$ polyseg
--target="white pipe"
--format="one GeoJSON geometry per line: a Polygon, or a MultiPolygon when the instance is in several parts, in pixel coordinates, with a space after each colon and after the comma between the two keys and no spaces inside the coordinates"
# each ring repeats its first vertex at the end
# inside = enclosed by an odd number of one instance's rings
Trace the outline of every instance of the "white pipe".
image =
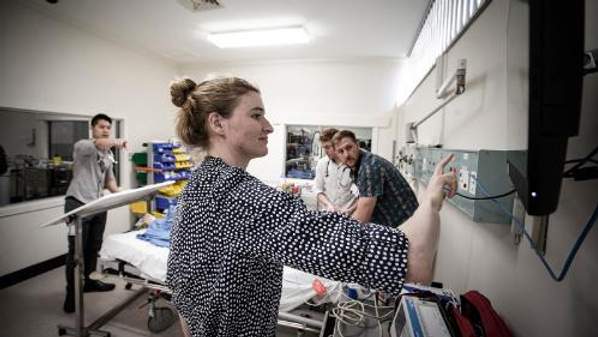
{"type": "Polygon", "coordinates": [[[417,130],[417,127],[423,123],[443,108],[454,99],[456,98],[458,94],[456,93],[451,96],[451,97],[447,99],[418,122],[413,123],[409,123],[411,130],[417,130]]]}
{"type": "Polygon", "coordinates": [[[465,90],[466,63],[466,59],[459,59],[457,68],[454,74],[444,82],[436,92],[437,98],[441,99],[445,98],[448,94],[447,88],[452,85],[452,83],[456,81],[456,87],[453,95],[444,101],[437,107],[420,120],[416,122],[411,122],[406,124],[406,143],[413,143],[417,142],[417,127],[423,123],[443,108],[454,99],[458,95],[462,94],[465,90]]]}
{"type": "Polygon", "coordinates": [[[452,85],[456,78],[456,73],[455,73],[445,81],[437,91],[436,93],[436,97],[439,99],[445,98],[448,93],[447,90],[448,87],[452,85]]]}

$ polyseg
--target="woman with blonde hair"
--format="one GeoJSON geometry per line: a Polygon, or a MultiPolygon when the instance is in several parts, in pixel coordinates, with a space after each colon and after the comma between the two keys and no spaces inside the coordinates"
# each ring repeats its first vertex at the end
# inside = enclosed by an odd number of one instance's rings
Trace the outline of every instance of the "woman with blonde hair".
{"type": "Polygon", "coordinates": [[[365,287],[398,294],[405,281],[429,282],[439,233],[439,213],[447,188],[451,197],[456,187],[455,174],[443,174],[442,169],[451,158],[446,158],[439,163],[415,214],[398,229],[372,224],[362,224],[347,216],[333,212],[308,210],[302,202],[285,193],[265,185],[245,170],[250,160],[267,155],[268,135],[274,131],[265,114],[265,109],[258,89],[247,81],[237,78],[220,78],[197,84],[188,78],[171,85],[172,102],[179,107],[176,129],[178,135],[185,144],[204,148],[208,155],[197,168],[179,199],[177,219],[171,233],[171,246],[168,264],[167,284],[173,290],[173,302],[183,319],[190,336],[275,336],[284,265],[334,280],[357,283],[365,287]]]}

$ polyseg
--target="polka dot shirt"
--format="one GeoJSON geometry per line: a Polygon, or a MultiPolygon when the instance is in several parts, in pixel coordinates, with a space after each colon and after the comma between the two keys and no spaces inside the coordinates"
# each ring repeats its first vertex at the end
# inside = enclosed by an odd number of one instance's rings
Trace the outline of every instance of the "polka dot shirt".
{"type": "Polygon", "coordinates": [[[274,336],[281,293],[283,265],[342,282],[352,282],[398,295],[407,271],[407,254],[408,240],[400,230],[372,224],[363,225],[348,217],[336,213],[309,211],[301,201],[265,185],[242,169],[229,166],[219,158],[207,157],[193,174],[179,200],[177,218],[172,228],[170,253],[168,261],[167,284],[173,292],[173,303],[188,324],[192,336],[274,336]]]}

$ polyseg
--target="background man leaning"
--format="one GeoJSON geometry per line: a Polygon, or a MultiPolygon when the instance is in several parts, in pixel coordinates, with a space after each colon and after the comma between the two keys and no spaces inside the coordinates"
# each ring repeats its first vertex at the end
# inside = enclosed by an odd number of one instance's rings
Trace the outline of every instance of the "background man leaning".
{"type": "Polygon", "coordinates": [[[397,227],[412,215],[418,207],[417,199],[412,189],[394,165],[385,159],[360,148],[354,133],[348,130],[343,130],[336,133],[332,140],[338,156],[342,162],[351,168],[355,182],[359,191],[359,196],[356,209],[352,216],[363,223],[371,222],[392,227],[397,227]]]}

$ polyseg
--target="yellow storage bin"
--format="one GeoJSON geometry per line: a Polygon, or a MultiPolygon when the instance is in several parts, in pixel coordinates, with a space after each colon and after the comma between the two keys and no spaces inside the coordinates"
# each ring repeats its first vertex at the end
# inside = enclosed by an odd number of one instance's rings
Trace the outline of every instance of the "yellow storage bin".
{"type": "Polygon", "coordinates": [[[147,213],[148,211],[147,203],[145,200],[142,200],[134,202],[128,205],[132,213],[142,215],[147,213]]]}

